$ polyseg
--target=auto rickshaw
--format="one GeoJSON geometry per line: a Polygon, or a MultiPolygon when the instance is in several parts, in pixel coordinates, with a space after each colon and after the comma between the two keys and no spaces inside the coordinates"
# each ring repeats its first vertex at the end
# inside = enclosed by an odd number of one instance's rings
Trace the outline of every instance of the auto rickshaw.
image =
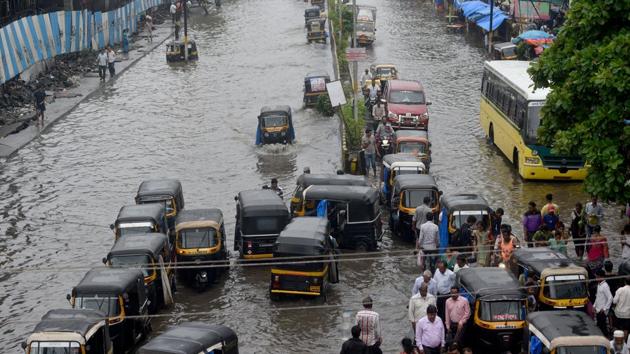
{"type": "MultiPolygon", "coordinates": [[[[291,214],[293,216],[304,216],[305,211],[302,203],[303,199],[303,191],[311,185],[330,185],[361,186],[370,186],[368,179],[365,176],[328,174],[303,174],[297,178],[296,187],[293,193],[290,206],[291,214]]],[[[307,208],[313,209],[315,205],[311,205],[307,208]]]]}
{"type": "Polygon", "coordinates": [[[321,42],[326,43],[327,39],[326,26],[325,27],[326,19],[324,18],[314,19],[308,20],[306,25],[307,29],[307,39],[308,43],[315,42],[321,42]]]}
{"type": "Polygon", "coordinates": [[[517,275],[523,284],[529,278],[537,282],[538,286],[536,295],[540,310],[567,309],[580,309],[584,310],[588,300],[587,282],[588,274],[586,269],[573,263],[568,257],[561,253],[552,250],[546,247],[537,247],[533,248],[520,248],[513,253],[514,261],[518,266],[517,275]]]}
{"type": "Polygon", "coordinates": [[[425,166],[429,171],[431,160],[431,144],[428,137],[428,132],[424,130],[400,130],[396,132],[395,153],[406,153],[418,156],[425,165],[425,166]]]}
{"type": "Polygon", "coordinates": [[[109,324],[110,335],[113,342],[114,352],[123,353],[129,350],[145,337],[150,330],[150,319],[148,315],[148,302],[144,282],[144,275],[140,270],[134,269],[100,268],[94,268],[87,272],[79,284],[72,289],[72,294],[68,294],[67,298],[73,308],[94,310],[102,312],[105,316],[109,324]]]}
{"type": "Polygon", "coordinates": [[[425,197],[431,197],[431,206],[435,212],[439,211],[439,189],[433,176],[428,175],[400,175],[395,178],[392,195],[389,224],[391,232],[407,240],[415,240],[415,234],[412,228],[412,222],[416,208],[422,204],[425,197]]]}
{"type": "Polygon", "coordinates": [[[369,68],[373,78],[384,81],[398,79],[398,71],[395,65],[391,64],[373,64],[369,68]]]}
{"type": "Polygon", "coordinates": [[[55,309],[47,312],[41,319],[22,346],[26,354],[53,353],[83,354],[87,353],[94,354],[113,354],[112,344],[109,334],[109,327],[103,313],[92,310],[66,309],[55,309]]]}
{"type": "Polygon", "coordinates": [[[148,204],[155,203],[163,206],[168,223],[169,230],[174,230],[176,216],[180,211],[184,209],[184,200],[181,182],[175,179],[158,179],[143,181],[140,185],[135,198],[136,204],[148,204]]]}
{"type": "Polygon", "coordinates": [[[510,42],[505,42],[501,43],[497,43],[493,45],[493,60],[517,60],[517,55],[516,50],[517,46],[510,42]]]}
{"type": "Polygon", "coordinates": [[[321,11],[319,7],[318,6],[314,6],[306,9],[305,9],[304,13],[305,21],[305,25],[307,25],[309,20],[315,19],[319,19],[321,15],[321,11]]]}
{"type": "MultiPolygon", "coordinates": [[[[178,62],[183,62],[186,60],[185,53],[185,43],[181,40],[174,40],[166,44],[166,58],[167,62],[171,63],[178,62]]],[[[188,51],[188,61],[194,61],[198,60],[198,52],[196,43],[193,39],[188,39],[187,43],[188,51]]]]}
{"type": "Polygon", "coordinates": [[[214,209],[206,209],[184,210],[178,215],[176,222],[176,240],[175,245],[177,261],[180,265],[198,266],[203,263],[214,262],[206,268],[201,268],[181,269],[180,272],[188,282],[193,283],[198,289],[207,285],[212,281],[216,281],[225,268],[219,268],[221,261],[226,264],[229,257],[226,247],[226,237],[222,210],[214,209]]]}
{"type": "Polygon", "coordinates": [[[311,0],[311,4],[312,6],[316,6],[320,8],[322,10],[324,9],[324,5],[325,1],[323,0],[311,0]]]}
{"type": "Polygon", "coordinates": [[[383,234],[378,190],[372,187],[356,186],[312,185],[303,191],[303,205],[306,216],[314,216],[327,217],[331,224],[331,231],[341,248],[354,249],[363,252],[376,249],[383,234]]]}
{"type": "Polygon", "coordinates": [[[324,295],[328,283],[338,283],[338,268],[335,259],[335,242],[330,235],[330,224],[326,218],[314,217],[301,217],[292,220],[280,234],[275,243],[273,254],[274,259],[279,258],[280,262],[272,267],[271,272],[270,294],[272,299],[277,299],[277,294],[286,294],[316,296],[324,295]],[[299,264],[294,261],[296,257],[304,259],[310,263],[299,264]],[[283,264],[282,257],[289,257],[291,264],[283,264]],[[321,263],[312,263],[317,260],[321,260],[321,263]]]}
{"type": "Polygon", "coordinates": [[[389,208],[391,199],[391,193],[395,178],[399,175],[418,174],[426,174],[426,168],[420,157],[414,156],[410,154],[398,154],[390,154],[383,156],[382,161],[381,175],[380,176],[379,185],[382,184],[381,193],[382,200],[389,208]]]}
{"type": "Polygon", "coordinates": [[[272,107],[266,106],[262,108],[259,116],[256,137],[256,145],[271,144],[292,144],[295,138],[295,135],[292,120],[292,112],[290,106],[285,105],[283,106],[276,106],[272,107]]]}
{"type": "Polygon", "coordinates": [[[269,189],[263,189],[259,190],[250,190],[240,192],[236,198],[236,219],[234,245],[234,251],[239,251],[240,257],[248,260],[270,258],[273,256],[273,250],[274,244],[279,234],[285,227],[288,223],[290,219],[289,211],[281,198],[273,191],[269,189]]]}
{"type": "Polygon", "coordinates": [[[116,268],[136,268],[141,270],[143,274],[146,287],[147,296],[149,300],[149,313],[153,314],[157,312],[166,305],[173,302],[172,288],[175,283],[175,278],[171,260],[172,259],[170,246],[166,235],[159,233],[149,233],[145,234],[138,234],[131,236],[119,238],[103,260],[103,264],[116,268]]]}
{"type": "Polygon", "coordinates": [[[323,72],[321,73],[309,73],[304,79],[304,93],[303,102],[306,107],[311,107],[316,105],[318,100],[320,96],[327,95],[326,84],[330,82],[330,78],[328,74],[323,72]]]}
{"type": "Polygon", "coordinates": [[[484,353],[489,352],[505,352],[520,353],[523,346],[523,337],[526,326],[525,318],[527,311],[527,294],[521,287],[516,277],[505,269],[496,267],[475,267],[462,269],[457,272],[457,283],[461,290],[461,295],[469,301],[471,313],[467,326],[465,342],[472,343],[476,352],[484,353]]]}
{"type": "Polygon", "coordinates": [[[534,354],[612,354],[610,342],[602,333],[595,323],[587,314],[577,311],[561,310],[563,311],[542,311],[530,313],[527,317],[528,327],[527,339],[529,346],[527,353],[534,354]]]}
{"type": "Polygon", "coordinates": [[[466,223],[469,216],[474,216],[477,222],[481,221],[486,226],[486,230],[492,230],[490,214],[492,211],[488,203],[485,198],[476,194],[455,194],[443,196],[440,200],[442,211],[442,218],[446,216],[448,224],[448,240],[442,240],[450,242],[453,236],[457,234],[464,223],[466,223]]]}
{"type": "Polygon", "coordinates": [[[165,214],[165,208],[157,204],[139,204],[134,205],[129,205],[121,207],[115,222],[109,226],[113,230],[116,240],[123,236],[131,234],[142,234],[151,232],[162,233],[168,236],[169,232],[168,223],[165,214]]]}
{"type": "Polygon", "coordinates": [[[231,329],[225,326],[221,325],[208,324],[200,322],[184,322],[170,328],[163,333],[155,337],[138,349],[137,354],[198,354],[202,353],[215,354],[238,354],[238,339],[236,333],[231,329]]]}

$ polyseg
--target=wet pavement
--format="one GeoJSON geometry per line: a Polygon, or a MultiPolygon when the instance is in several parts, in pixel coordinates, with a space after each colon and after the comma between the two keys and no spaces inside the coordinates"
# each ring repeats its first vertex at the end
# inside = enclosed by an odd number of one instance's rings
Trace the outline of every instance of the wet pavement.
{"type": "MultiPolygon", "coordinates": [[[[305,165],[315,172],[334,172],[339,166],[338,122],[301,108],[303,75],[312,70],[332,71],[329,46],[306,43],[303,19],[304,2],[292,0],[237,0],[223,3],[223,7],[207,16],[194,15],[192,32],[200,49],[200,61],[187,67],[166,65],[164,47],[146,56],[100,95],[90,98],[64,119],[0,166],[0,264],[3,268],[34,267],[38,270],[0,274],[0,353],[19,353],[19,343],[48,309],[69,307],[64,297],[90,267],[99,265],[114,241],[109,226],[121,205],[130,204],[141,180],[153,177],[174,177],[182,180],[187,208],[218,207],[224,211],[229,246],[234,236],[234,195],[241,190],[259,187],[277,176],[287,195],[305,165]],[[293,107],[297,144],[284,148],[254,148],[256,117],[261,105],[286,103],[293,107]]],[[[433,142],[432,172],[445,193],[472,192],[482,193],[494,206],[506,209],[506,220],[515,224],[530,198],[541,203],[544,195],[552,191],[566,216],[573,202],[587,199],[579,184],[523,183],[498,151],[487,144],[478,123],[479,91],[484,52],[469,45],[461,34],[448,33],[444,23],[435,16],[431,3],[414,0],[370,0],[365,3],[378,6],[376,45],[368,54],[373,61],[397,63],[402,77],[422,80],[431,101],[430,136],[433,142]]],[[[174,308],[152,323],[156,334],[177,321],[199,320],[228,325],[238,333],[242,353],[303,352],[336,352],[348,334],[361,298],[368,293],[375,299],[375,309],[381,313],[385,352],[395,352],[404,335],[412,335],[405,308],[416,271],[415,259],[395,252],[412,247],[386,235],[379,259],[359,262],[346,262],[341,265],[341,281],[330,290],[326,301],[290,300],[272,304],[268,297],[269,268],[235,268],[218,284],[202,294],[180,285],[174,308]]],[[[617,210],[606,211],[611,219],[617,216],[617,210]]]]}

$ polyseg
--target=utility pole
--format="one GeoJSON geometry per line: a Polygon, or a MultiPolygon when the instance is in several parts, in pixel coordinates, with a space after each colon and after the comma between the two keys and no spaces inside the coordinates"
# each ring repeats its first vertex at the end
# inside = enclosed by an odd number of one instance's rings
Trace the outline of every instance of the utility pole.
{"type": "MultiPolygon", "coordinates": [[[[354,60],[353,65],[353,117],[355,121],[358,119],[358,104],[357,100],[358,86],[357,82],[358,78],[358,62],[354,60]]],[[[352,33],[352,48],[356,48],[356,19],[357,13],[356,0],[352,1],[353,6],[352,33]]]]}
{"type": "Polygon", "coordinates": [[[187,24],[188,12],[188,7],[187,3],[189,1],[185,0],[181,3],[183,4],[184,20],[184,56],[185,62],[188,62],[188,28],[187,24]]]}
{"type": "Polygon", "coordinates": [[[490,17],[488,35],[488,52],[492,54],[492,45],[493,25],[493,14],[494,4],[494,0],[489,0],[490,6],[490,17]]]}

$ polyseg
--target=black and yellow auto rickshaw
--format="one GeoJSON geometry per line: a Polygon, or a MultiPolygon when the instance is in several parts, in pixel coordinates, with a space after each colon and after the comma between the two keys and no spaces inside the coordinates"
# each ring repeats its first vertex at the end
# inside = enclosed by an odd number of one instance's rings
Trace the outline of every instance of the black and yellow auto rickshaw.
{"type": "Polygon", "coordinates": [[[494,60],[517,60],[517,51],[516,53],[517,46],[511,42],[504,42],[502,43],[497,43],[493,45],[493,51],[492,55],[494,60]]]}
{"type": "Polygon", "coordinates": [[[412,222],[416,208],[423,204],[424,197],[429,197],[431,201],[430,205],[435,213],[439,211],[439,189],[432,175],[400,175],[395,178],[390,205],[391,205],[390,212],[389,226],[392,233],[401,237],[407,240],[415,240],[415,234],[412,228],[412,222]]]}
{"type": "Polygon", "coordinates": [[[327,39],[326,24],[326,18],[320,18],[308,20],[306,24],[307,30],[307,39],[308,43],[315,42],[321,42],[326,43],[327,39]]]}
{"type": "Polygon", "coordinates": [[[165,214],[165,209],[162,205],[154,204],[137,204],[135,205],[129,205],[121,207],[115,222],[109,226],[114,232],[116,240],[123,236],[131,234],[140,234],[152,232],[161,233],[168,235],[169,233],[168,223],[165,214]]]}
{"type": "Polygon", "coordinates": [[[184,267],[179,271],[189,283],[193,283],[198,288],[203,287],[216,280],[225,269],[220,265],[225,265],[229,256],[226,247],[226,236],[224,227],[223,212],[217,208],[206,209],[184,210],[178,215],[176,223],[176,239],[175,246],[178,264],[184,267]],[[207,268],[202,267],[206,264],[207,268]]]}
{"type": "Polygon", "coordinates": [[[593,320],[585,313],[578,311],[561,310],[563,311],[542,311],[530,313],[527,317],[528,327],[527,339],[529,346],[527,353],[534,354],[612,354],[610,342],[602,333],[593,320]]]}
{"type": "Polygon", "coordinates": [[[72,294],[68,294],[67,298],[73,308],[94,310],[102,312],[108,319],[110,334],[113,344],[115,353],[123,353],[129,350],[145,337],[150,330],[150,319],[148,315],[148,302],[144,282],[144,275],[140,270],[134,269],[100,268],[94,268],[87,272],[79,284],[72,289],[72,294]]]}
{"type": "Polygon", "coordinates": [[[335,260],[335,242],[330,235],[330,226],[327,218],[313,217],[301,217],[293,219],[281,233],[275,243],[273,257],[280,262],[272,267],[271,272],[270,294],[272,299],[276,299],[278,294],[286,294],[316,296],[324,295],[327,283],[338,283],[338,269],[335,260]],[[304,259],[307,263],[296,263],[298,259],[304,259]],[[286,256],[286,261],[282,259],[286,256]]]}
{"type": "Polygon", "coordinates": [[[266,106],[262,108],[258,117],[258,123],[256,137],[256,145],[271,144],[292,144],[295,139],[295,134],[292,121],[292,112],[290,106],[284,105],[270,107],[266,106]]]}
{"type": "Polygon", "coordinates": [[[523,337],[526,326],[525,318],[527,311],[527,295],[525,291],[520,285],[516,277],[505,269],[496,267],[476,267],[461,269],[457,273],[457,283],[461,290],[461,295],[469,301],[471,311],[471,315],[467,324],[466,337],[464,341],[475,347],[475,352],[483,353],[492,352],[506,352],[519,353],[523,346],[523,337]]]}
{"type": "Polygon", "coordinates": [[[158,179],[152,180],[143,181],[140,185],[135,198],[136,204],[148,204],[155,203],[164,207],[165,212],[168,222],[169,230],[174,230],[175,220],[178,213],[184,209],[184,200],[182,186],[180,181],[175,179],[158,179]]]}
{"type": "Polygon", "coordinates": [[[356,186],[312,185],[303,191],[303,203],[306,216],[314,216],[327,217],[331,224],[331,231],[341,248],[354,249],[363,252],[376,249],[383,234],[378,190],[372,187],[356,186]]]}
{"type": "Polygon", "coordinates": [[[238,354],[238,339],[236,333],[231,329],[225,326],[220,325],[208,324],[200,322],[184,322],[170,328],[163,333],[155,337],[138,349],[137,354],[199,354],[203,353],[212,354],[238,354]]]}
{"type": "Polygon", "coordinates": [[[307,24],[309,20],[315,19],[319,19],[321,15],[321,11],[319,7],[318,6],[314,6],[308,8],[304,10],[305,25],[307,24]]]}
{"type": "Polygon", "coordinates": [[[188,61],[198,61],[198,52],[196,43],[193,39],[188,39],[186,45],[183,40],[174,40],[167,43],[166,48],[166,58],[167,62],[171,63],[182,62],[186,61],[186,56],[185,49],[187,45],[188,51],[188,61]]]}
{"type": "Polygon", "coordinates": [[[474,216],[477,222],[481,222],[486,228],[486,230],[491,230],[492,225],[490,215],[492,210],[484,197],[476,194],[454,194],[444,196],[440,199],[440,203],[442,210],[442,219],[445,215],[448,221],[441,221],[448,223],[448,242],[458,233],[462,226],[470,216],[474,216]]]}
{"type": "Polygon", "coordinates": [[[156,313],[164,306],[173,302],[172,288],[175,282],[175,277],[171,260],[172,259],[170,246],[166,235],[159,233],[146,233],[119,238],[103,260],[103,263],[112,267],[127,268],[136,268],[142,271],[149,301],[149,313],[156,313]]]}
{"type": "Polygon", "coordinates": [[[236,219],[234,245],[234,250],[239,251],[240,257],[249,260],[269,258],[273,257],[273,250],[274,244],[279,234],[285,227],[288,223],[290,219],[289,211],[281,198],[273,191],[269,189],[263,189],[259,190],[249,190],[240,192],[236,198],[236,219]]]}
{"type": "Polygon", "coordinates": [[[561,253],[552,250],[546,247],[537,247],[533,248],[519,248],[513,254],[519,278],[523,284],[529,279],[538,282],[536,296],[540,310],[580,309],[584,311],[588,300],[587,282],[588,274],[586,269],[573,263],[568,257],[561,253]]]}
{"type": "Polygon", "coordinates": [[[383,156],[379,185],[382,184],[381,191],[382,200],[388,207],[391,200],[392,189],[395,178],[399,175],[409,175],[426,174],[426,167],[420,157],[409,154],[396,153],[383,156]]]}
{"type": "Polygon", "coordinates": [[[41,319],[22,346],[26,354],[62,353],[75,354],[113,354],[112,343],[109,336],[109,327],[107,321],[103,319],[105,315],[99,311],[72,309],[55,309],[47,312],[41,319]]]}
{"type": "MultiPolygon", "coordinates": [[[[309,174],[311,173],[299,176],[296,183],[296,188],[293,193],[290,207],[292,216],[304,216],[305,212],[303,202],[303,191],[311,185],[330,185],[353,186],[370,186],[368,179],[364,176],[353,175],[321,174],[309,174]]],[[[312,210],[315,206],[314,205],[306,206],[312,210]]]]}
{"type": "Polygon", "coordinates": [[[306,75],[304,79],[304,91],[303,102],[306,107],[312,107],[316,105],[320,96],[327,95],[326,84],[330,82],[330,78],[327,73],[319,72],[314,72],[306,75]]]}

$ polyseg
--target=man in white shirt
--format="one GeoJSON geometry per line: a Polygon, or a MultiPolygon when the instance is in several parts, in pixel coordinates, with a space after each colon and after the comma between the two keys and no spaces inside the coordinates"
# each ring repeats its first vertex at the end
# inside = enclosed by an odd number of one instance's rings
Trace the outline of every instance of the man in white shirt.
{"type": "Polygon", "coordinates": [[[628,331],[630,328],[630,278],[625,278],[625,285],[617,290],[614,296],[612,303],[615,304],[614,312],[616,319],[616,327],[624,331],[624,338],[627,337],[628,331]]]}
{"type": "Polygon", "coordinates": [[[107,61],[109,69],[110,77],[112,79],[115,75],[115,67],[116,55],[114,51],[111,47],[108,47],[107,54],[107,61]]]}
{"type": "Polygon", "coordinates": [[[425,270],[422,275],[416,279],[414,285],[412,289],[412,296],[418,294],[420,287],[424,284],[426,284],[428,289],[428,293],[437,296],[437,283],[432,277],[433,275],[430,270],[425,270]]]}
{"type": "Polygon", "coordinates": [[[428,293],[428,288],[427,284],[422,284],[418,293],[414,295],[410,298],[408,316],[415,334],[416,323],[423,317],[427,316],[427,309],[429,305],[436,305],[436,297],[433,295],[428,293]]]}
{"type": "Polygon", "coordinates": [[[363,75],[361,77],[361,89],[363,90],[364,86],[365,87],[367,79],[368,80],[372,80],[372,76],[368,69],[365,69],[365,71],[363,75]]]}
{"type": "Polygon", "coordinates": [[[608,326],[608,313],[613,301],[613,297],[611,293],[610,288],[605,279],[605,273],[603,269],[599,269],[596,273],[596,281],[598,282],[596,296],[595,301],[593,305],[596,315],[597,325],[603,332],[604,336],[609,337],[608,326]]]}
{"type": "Polygon", "coordinates": [[[382,341],[380,323],[380,317],[378,313],[372,310],[372,306],[373,302],[371,297],[367,296],[362,302],[364,310],[359,311],[356,316],[356,323],[361,329],[360,339],[368,346],[368,353],[377,352],[382,341]]]}
{"type": "Polygon", "coordinates": [[[433,221],[433,214],[429,212],[425,214],[426,222],[421,225],[416,248],[424,253],[424,269],[429,269],[434,272],[435,268],[435,264],[437,256],[439,244],[439,228],[433,221]]]}
{"type": "Polygon", "coordinates": [[[467,263],[467,258],[465,254],[459,254],[456,259],[456,263],[453,269],[453,272],[456,273],[460,270],[462,269],[469,268],[469,266],[467,263]]]}
{"type": "Polygon", "coordinates": [[[629,354],[629,350],[627,344],[624,340],[625,339],[624,334],[624,332],[620,330],[615,330],[613,336],[613,340],[610,341],[611,351],[612,354],[629,354]]]}
{"type": "Polygon", "coordinates": [[[447,268],[445,263],[442,259],[437,262],[437,270],[436,270],[433,278],[437,284],[437,302],[438,314],[440,318],[444,318],[446,300],[450,297],[450,291],[455,282],[455,274],[451,270],[447,268]]]}
{"type": "Polygon", "coordinates": [[[108,59],[106,48],[102,49],[98,55],[97,59],[97,63],[99,71],[99,76],[101,81],[105,81],[106,76],[106,72],[108,64],[107,58],[108,59]]]}

